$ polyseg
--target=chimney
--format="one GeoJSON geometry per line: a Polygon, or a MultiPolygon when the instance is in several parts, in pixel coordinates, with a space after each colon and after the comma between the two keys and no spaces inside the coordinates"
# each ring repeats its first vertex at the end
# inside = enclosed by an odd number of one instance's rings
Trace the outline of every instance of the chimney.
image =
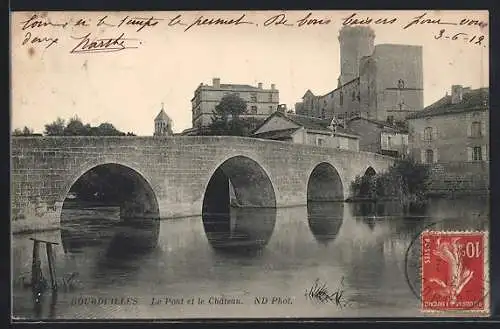
{"type": "Polygon", "coordinates": [[[463,95],[463,89],[462,85],[452,85],[451,99],[451,103],[454,104],[460,103],[462,101],[463,95]]]}
{"type": "Polygon", "coordinates": [[[275,90],[275,84],[271,84],[271,89],[274,90],[275,90]]]}
{"type": "Polygon", "coordinates": [[[286,113],[287,111],[287,105],[285,104],[279,104],[277,109],[279,112],[286,113]]]}
{"type": "Polygon", "coordinates": [[[220,88],[220,78],[213,78],[213,87],[218,88],[220,88]]]}
{"type": "Polygon", "coordinates": [[[263,88],[263,85],[260,81],[258,84],[258,88],[261,89],[263,88]]]}

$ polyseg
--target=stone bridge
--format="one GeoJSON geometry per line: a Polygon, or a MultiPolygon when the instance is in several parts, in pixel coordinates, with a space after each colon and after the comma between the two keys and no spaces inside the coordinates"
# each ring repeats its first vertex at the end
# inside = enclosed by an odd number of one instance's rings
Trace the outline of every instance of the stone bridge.
{"type": "Polygon", "coordinates": [[[13,137],[11,151],[11,207],[12,219],[60,218],[63,205],[69,194],[83,176],[98,177],[97,182],[109,182],[127,195],[121,202],[125,209],[122,214],[138,212],[152,214],[161,218],[167,218],[200,215],[205,204],[217,199],[228,180],[232,194],[240,207],[280,207],[306,205],[308,201],[344,200],[350,196],[350,183],[356,176],[365,174],[368,169],[378,172],[386,170],[393,162],[392,158],[365,152],[357,152],[252,138],[218,136],[200,137],[175,136],[171,137],[13,137]]]}

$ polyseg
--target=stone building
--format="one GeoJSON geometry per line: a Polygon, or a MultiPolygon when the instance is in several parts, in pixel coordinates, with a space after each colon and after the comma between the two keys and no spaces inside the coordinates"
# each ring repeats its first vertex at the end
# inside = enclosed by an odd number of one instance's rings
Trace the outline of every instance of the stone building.
{"type": "Polygon", "coordinates": [[[262,83],[258,83],[258,87],[244,84],[221,84],[220,78],[213,78],[212,85],[208,85],[201,83],[195,91],[194,96],[191,101],[192,105],[192,122],[193,128],[199,129],[208,126],[212,121],[212,115],[216,105],[220,103],[221,99],[228,94],[236,94],[241,98],[247,102],[247,114],[240,117],[252,117],[264,119],[275,111],[279,103],[279,93],[274,84],[271,84],[270,89],[264,89],[262,83]]]}
{"type": "Polygon", "coordinates": [[[350,150],[355,151],[359,151],[359,136],[346,129],[339,123],[334,120],[328,120],[324,119],[284,113],[278,110],[265,120],[254,132],[251,137],[284,141],[295,143],[350,150]]]}
{"type": "Polygon", "coordinates": [[[347,119],[359,116],[378,121],[395,120],[403,121],[407,115],[417,112],[423,108],[423,59],[421,46],[394,44],[382,44],[374,45],[375,36],[374,32],[370,27],[358,26],[346,26],[341,29],[339,34],[340,52],[340,69],[341,73],[337,81],[337,88],[323,95],[314,95],[309,89],[304,95],[301,102],[295,105],[296,113],[303,115],[330,119],[334,116],[341,119],[347,119]]]}
{"type": "Polygon", "coordinates": [[[159,113],[154,120],[154,136],[169,136],[173,135],[172,126],[172,121],[170,117],[166,114],[163,107],[163,103],[162,102],[162,107],[159,113]]]}
{"type": "Polygon", "coordinates": [[[377,153],[394,157],[404,158],[408,156],[409,152],[408,143],[408,133],[407,129],[391,124],[387,122],[377,121],[361,117],[356,117],[347,121],[346,125],[349,130],[360,136],[359,141],[359,147],[361,151],[377,153]]]}
{"type": "Polygon", "coordinates": [[[412,157],[423,163],[450,162],[483,162],[489,160],[489,103],[488,88],[482,88],[473,90],[457,85],[453,85],[451,95],[445,96],[420,112],[408,117],[409,132],[410,134],[409,141],[412,157]]]}

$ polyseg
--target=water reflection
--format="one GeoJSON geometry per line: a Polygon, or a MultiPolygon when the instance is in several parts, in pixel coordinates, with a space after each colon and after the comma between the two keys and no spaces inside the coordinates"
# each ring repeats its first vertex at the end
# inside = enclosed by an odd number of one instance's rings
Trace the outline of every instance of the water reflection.
{"type": "MultiPolygon", "coordinates": [[[[129,222],[113,221],[108,212],[83,215],[84,210],[73,210],[73,216],[79,220],[63,221],[61,235],[63,242],[56,250],[56,272],[60,278],[69,273],[78,272],[79,285],[73,291],[59,290],[56,307],[49,290],[43,295],[39,304],[35,305],[29,287],[14,286],[13,314],[27,318],[127,318],[226,317],[230,316],[249,317],[297,316],[301,317],[372,316],[420,316],[418,297],[411,290],[419,291],[420,244],[417,235],[432,222],[437,229],[458,228],[469,229],[486,228],[489,213],[484,204],[459,200],[437,200],[430,202],[425,214],[415,214],[387,203],[376,207],[372,204],[350,204],[322,202],[311,203],[306,207],[272,209],[264,208],[230,208],[229,212],[213,213],[207,212],[201,217],[162,221],[159,234],[155,229],[160,223],[136,221],[129,222]],[[152,307],[145,302],[127,307],[112,308],[71,305],[71,299],[76,295],[83,294],[101,296],[137,296],[140,300],[147,301],[156,294],[179,296],[203,295],[207,296],[244,294],[246,290],[252,295],[296,296],[295,303],[289,307],[270,306],[251,309],[251,302],[240,307],[215,307],[204,305],[181,308],[152,307]],[[344,276],[346,298],[353,304],[349,309],[322,308],[301,298],[313,279],[322,278],[332,290],[344,276]],[[263,249],[256,257],[248,257],[243,251],[263,249]],[[151,245],[146,242],[158,239],[158,248],[147,251],[151,245]],[[416,237],[416,244],[409,249],[411,240],[416,237]]],[[[13,236],[13,275],[17,278],[30,270],[32,253],[32,243],[27,236],[13,236]]],[[[56,232],[45,232],[39,238],[57,242],[56,232]]]]}
{"type": "Polygon", "coordinates": [[[63,214],[61,220],[61,237],[63,248],[66,253],[78,253],[88,247],[101,247],[106,250],[104,253],[107,257],[118,258],[125,258],[132,254],[143,253],[148,251],[156,247],[158,239],[160,223],[158,219],[152,218],[129,218],[125,220],[120,220],[119,217],[106,217],[110,212],[108,208],[99,208],[95,208],[63,210],[63,214]]]}
{"type": "Polygon", "coordinates": [[[338,202],[308,202],[307,207],[307,211],[309,227],[312,233],[318,242],[326,245],[335,240],[343,221],[344,211],[344,203],[338,202]]]}
{"type": "Polygon", "coordinates": [[[276,220],[276,208],[235,208],[231,207],[229,212],[213,213],[203,213],[203,221],[207,237],[213,248],[219,250],[240,253],[248,252],[252,253],[260,250],[267,245],[272,235],[276,220]]]}

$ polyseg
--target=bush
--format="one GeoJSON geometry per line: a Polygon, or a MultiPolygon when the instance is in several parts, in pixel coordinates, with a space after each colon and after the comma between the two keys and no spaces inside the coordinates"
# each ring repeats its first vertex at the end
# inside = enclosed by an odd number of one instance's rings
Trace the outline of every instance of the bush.
{"type": "Polygon", "coordinates": [[[405,204],[411,204],[424,202],[427,196],[429,171],[427,166],[420,164],[408,159],[397,161],[387,172],[371,175],[357,176],[351,184],[353,198],[359,200],[370,200],[374,201],[383,200],[399,200],[405,204]]]}

